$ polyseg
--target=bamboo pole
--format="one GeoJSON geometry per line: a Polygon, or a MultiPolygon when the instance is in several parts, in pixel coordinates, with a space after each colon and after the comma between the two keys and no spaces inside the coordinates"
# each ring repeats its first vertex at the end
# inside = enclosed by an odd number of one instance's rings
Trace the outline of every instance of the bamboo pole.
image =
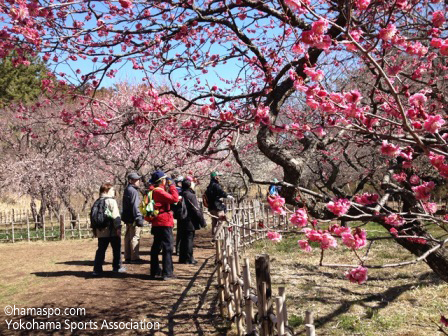
{"type": "Polygon", "coordinates": [[[257,287],[258,305],[258,309],[262,324],[261,329],[261,335],[272,335],[272,323],[269,318],[272,312],[272,305],[270,304],[271,298],[271,287],[270,268],[269,255],[263,254],[261,255],[257,255],[255,261],[255,266],[257,287]]]}
{"type": "Polygon", "coordinates": [[[244,257],[243,274],[244,289],[245,307],[245,311],[246,333],[250,335],[253,331],[253,326],[252,322],[253,316],[253,308],[252,301],[250,298],[250,293],[251,283],[250,272],[249,259],[244,257]]]}
{"type": "Polygon", "coordinates": [[[276,307],[277,327],[277,332],[279,336],[283,336],[285,332],[284,318],[283,309],[283,297],[281,296],[277,296],[276,299],[276,307]]]}
{"type": "Polygon", "coordinates": [[[218,291],[219,305],[221,317],[224,317],[224,304],[225,300],[224,293],[224,288],[223,281],[222,276],[223,278],[222,269],[223,260],[222,249],[222,239],[218,239],[215,244],[216,244],[216,261],[217,269],[218,287],[218,291]]]}
{"type": "Polygon", "coordinates": [[[236,269],[235,259],[231,254],[229,257],[229,262],[231,270],[231,283],[233,287],[233,298],[235,310],[236,321],[237,327],[237,331],[238,335],[242,335],[243,333],[242,317],[241,310],[241,288],[238,282],[237,270],[236,269]]]}
{"type": "Polygon", "coordinates": [[[282,297],[283,307],[282,311],[283,315],[283,319],[285,326],[288,326],[288,320],[286,302],[286,294],[285,287],[279,287],[278,290],[279,296],[281,296],[282,297]]]}

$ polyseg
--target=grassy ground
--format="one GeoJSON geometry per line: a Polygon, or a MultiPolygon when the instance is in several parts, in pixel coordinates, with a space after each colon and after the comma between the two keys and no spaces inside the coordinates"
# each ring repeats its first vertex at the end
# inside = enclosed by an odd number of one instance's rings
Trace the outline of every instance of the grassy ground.
{"type": "MultiPolygon", "coordinates": [[[[275,287],[282,286],[286,287],[289,324],[297,334],[304,334],[304,318],[306,309],[314,312],[317,335],[399,335],[403,336],[432,335],[441,335],[437,327],[441,314],[448,315],[448,285],[437,278],[425,263],[404,267],[369,270],[367,283],[360,285],[351,283],[343,277],[346,269],[340,268],[319,267],[320,251],[316,248],[310,253],[305,253],[298,248],[296,241],[302,237],[292,233],[285,236],[282,242],[258,241],[245,253],[253,265],[255,254],[266,253],[270,255],[272,280],[274,287],[273,293],[278,293],[275,287]]],[[[414,259],[412,255],[392,241],[383,241],[374,243],[369,254],[368,264],[382,264],[414,259]]],[[[343,246],[325,254],[324,262],[335,264],[356,264],[353,253],[343,246]]],[[[382,227],[370,225],[369,230],[382,231],[382,227]]]]}

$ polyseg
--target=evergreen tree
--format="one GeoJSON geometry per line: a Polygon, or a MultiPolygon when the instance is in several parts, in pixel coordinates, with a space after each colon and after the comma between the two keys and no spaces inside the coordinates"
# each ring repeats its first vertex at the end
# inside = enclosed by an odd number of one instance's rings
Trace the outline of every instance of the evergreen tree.
{"type": "Polygon", "coordinates": [[[41,80],[45,77],[48,70],[44,63],[39,58],[35,57],[30,59],[31,64],[29,66],[21,65],[15,66],[12,62],[10,58],[4,59],[0,61],[0,107],[11,102],[19,102],[26,103],[35,100],[41,92],[41,80]]]}

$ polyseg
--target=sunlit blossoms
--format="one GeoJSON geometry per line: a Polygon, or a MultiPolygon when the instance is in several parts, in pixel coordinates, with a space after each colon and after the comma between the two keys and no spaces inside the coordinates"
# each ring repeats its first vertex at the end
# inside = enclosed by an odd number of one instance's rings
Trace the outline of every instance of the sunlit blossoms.
{"type": "Polygon", "coordinates": [[[412,187],[412,189],[414,192],[416,199],[426,201],[430,198],[431,194],[431,192],[434,188],[436,184],[432,181],[428,182],[425,182],[422,184],[418,186],[412,187]]]}
{"type": "Polygon", "coordinates": [[[297,209],[294,213],[290,218],[290,222],[294,225],[298,227],[303,227],[307,225],[308,217],[307,213],[305,209],[301,208],[302,209],[297,209]]]}
{"type": "Polygon", "coordinates": [[[98,118],[94,118],[93,120],[93,124],[94,123],[99,126],[104,128],[108,126],[108,123],[102,119],[98,118]]]}
{"type": "Polygon", "coordinates": [[[270,206],[274,213],[277,213],[283,215],[285,214],[284,203],[285,205],[285,199],[278,195],[273,197],[268,197],[268,202],[270,206]]]}
{"type": "Polygon", "coordinates": [[[384,220],[386,223],[392,226],[397,227],[402,226],[405,222],[404,218],[397,214],[391,214],[387,216],[386,216],[384,220]]]}
{"type": "Polygon", "coordinates": [[[369,205],[377,203],[379,198],[379,195],[377,194],[364,193],[364,194],[355,196],[355,202],[364,205],[369,205]]]}
{"type": "Polygon", "coordinates": [[[325,250],[331,248],[336,248],[337,246],[337,242],[335,238],[327,231],[324,231],[312,229],[303,229],[303,231],[310,242],[318,242],[320,245],[321,249],[325,250]]]}
{"type": "Polygon", "coordinates": [[[342,198],[340,199],[336,199],[327,203],[326,207],[329,210],[335,215],[339,217],[342,216],[347,213],[351,205],[351,203],[348,199],[342,198]]]}
{"type": "Polygon", "coordinates": [[[435,133],[445,124],[445,120],[440,115],[436,115],[434,116],[430,116],[425,120],[424,125],[425,130],[431,133],[435,133]]]}
{"type": "Polygon", "coordinates": [[[271,231],[267,233],[267,238],[272,241],[275,242],[280,242],[282,239],[282,235],[279,233],[277,232],[271,231]]]}
{"type": "Polygon", "coordinates": [[[311,252],[312,250],[312,249],[308,241],[306,240],[298,240],[298,244],[301,249],[306,252],[311,252]]]}
{"type": "Polygon", "coordinates": [[[382,143],[381,149],[381,153],[386,156],[393,157],[393,158],[397,157],[400,153],[400,147],[391,143],[390,143],[386,140],[385,139],[382,143]]]}
{"type": "Polygon", "coordinates": [[[355,250],[359,249],[363,247],[367,244],[367,235],[365,230],[363,229],[357,228],[350,232],[345,232],[341,234],[342,241],[344,245],[350,248],[355,250]]]}
{"type": "Polygon", "coordinates": [[[385,28],[381,29],[379,33],[379,38],[385,41],[389,41],[390,40],[394,37],[397,32],[396,26],[392,24],[388,24],[385,28]]]}
{"type": "Polygon", "coordinates": [[[362,284],[366,282],[368,278],[367,273],[367,268],[360,266],[356,268],[355,268],[345,274],[346,278],[351,282],[355,283],[362,284]]]}

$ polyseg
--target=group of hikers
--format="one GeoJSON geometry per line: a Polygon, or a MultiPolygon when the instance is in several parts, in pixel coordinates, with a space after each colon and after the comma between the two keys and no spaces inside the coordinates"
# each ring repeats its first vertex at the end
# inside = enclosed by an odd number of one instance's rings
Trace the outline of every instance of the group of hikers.
{"type": "MultiPolygon", "coordinates": [[[[185,178],[175,171],[169,178],[163,171],[158,170],[152,173],[148,184],[143,185],[142,176],[135,172],[129,173],[127,177],[127,185],[123,194],[121,215],[115,198],[115,193],[112,183],[106,183],[101,185],[98,198],[92,207],[90,218],[93,231],[98,240],[98,248],[95,256],[93,276],[98,276],[102,275],[105,256],[108,245],[112,245],[113,255],[113,271],[117,273],[126,273],[126,268],[122,266],[121,255],[121,235],[122,221],[127,225],[124,240],[124,262],[131,264],[141,264],[146,262],[140,258],[139,252],[141,231],[145,221],[151,223],[151,232],[153,239],[150,255],[150,278],[166,280],[175,278],[172,258],[174,245],[181,264],[197,264],[193,256],[193,244],[196,230],[207,227],[195,193],[195,180],[191,177],[185,178]],[[174,218],[177,222],[177,232],[175,245],[173,237],[174,218]],[[159,254],[162,254],[162,268],[159,263],[159,254]]],[[[220,220],[225,219],[226,207],[223,198],[233,199],[223,189],[220,183],[221,173],[215,171],[210,174],[210,182],[203,198],[205,207],[207,207],[212,218],[212,230],[214,234],[220,220]]]]}

